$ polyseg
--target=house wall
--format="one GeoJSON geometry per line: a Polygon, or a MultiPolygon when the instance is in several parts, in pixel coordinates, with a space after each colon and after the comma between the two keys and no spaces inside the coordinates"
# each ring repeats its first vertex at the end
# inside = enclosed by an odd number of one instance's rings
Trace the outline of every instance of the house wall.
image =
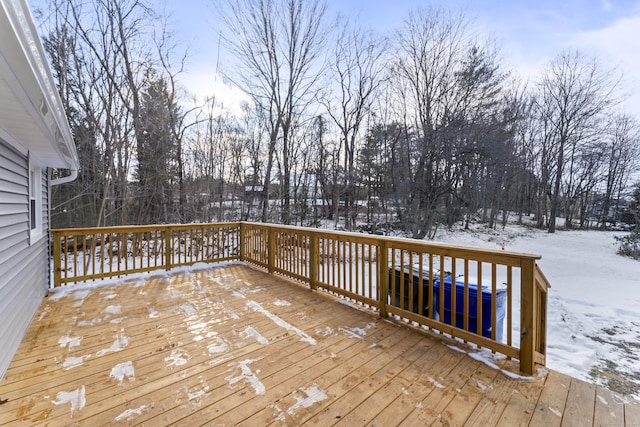
{"type": "Polygon", "coordinates": [[[28,157],[0,139],[0,379],[3,377],[33,317],[47,292],[49,280],[48,249],[48,190],[47,170],[43,168],[42,179],[42,221],[43,233],[39,238],[30,242],[29,203],[29,188],[28,184],[29,170],[28,157]]]}

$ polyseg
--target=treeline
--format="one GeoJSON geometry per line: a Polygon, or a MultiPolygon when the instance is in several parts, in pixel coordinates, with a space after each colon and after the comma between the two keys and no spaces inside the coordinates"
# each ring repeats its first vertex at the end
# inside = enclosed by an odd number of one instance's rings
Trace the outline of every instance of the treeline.
{"type": "Polygon", "coordinates": [[[494,228],[511,214],[532,216],[540,228],[605,226],[625,197],[631,175],[638,170],[639,132],[638,121],[619,110],[619,74],[602,66],[596,59],[577,51],[560,52],[533,81],[524,82],[504,65],[494,44],[481,39],[465,15],[427,7],[413,11],[393,33],[384,35],[364,29],[356,22],[332,18],[326,5],[320,0],[229,0],[219,7],[224,45],[231,59],[223,67],[226,78],[245,92],[250,100],[240,113],[232,114],[214,94],[200,105],[180,85],[188,55],[172,35],[168,22],[145,0],[58,0],[37,15],[46,29],[44,41],[76,141],[82,165],[77,181],[54,189],[51,221],[57,227],[234,220],[252,220],[316,226],[324,219],[350,230],[359,222],[395,224],[417,239],[432,235],[437,227],[480,217],[494,228]]]}

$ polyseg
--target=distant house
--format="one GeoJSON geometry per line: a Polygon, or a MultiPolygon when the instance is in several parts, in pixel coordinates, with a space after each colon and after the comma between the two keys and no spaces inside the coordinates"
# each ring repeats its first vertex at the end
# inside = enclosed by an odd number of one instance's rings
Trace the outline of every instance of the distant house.
{"type": "Polygon", "coordinates": [[[50,278],[48,238],[50,187],[75,179],[79,166],[78,157],[66,117],[29,10],[25,0],[0,0],[0,378],[2,378],[33,317],[47,292],[50,278]],[[70,170],[67,177],[51,180],[51,168],[70,170]]]}

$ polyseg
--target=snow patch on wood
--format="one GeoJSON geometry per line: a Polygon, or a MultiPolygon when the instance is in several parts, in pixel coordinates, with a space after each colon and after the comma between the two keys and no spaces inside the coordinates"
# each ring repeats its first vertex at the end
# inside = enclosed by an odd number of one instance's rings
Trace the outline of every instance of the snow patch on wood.
{"type": "Polygon", "coordinates": [[[239,334],[244,338],[254,338],[259,343],[265,345],[269,343],[267,339],[261,335],[258,331],[251,326],[248,326],[244,331],[239,334]]]}
{"type": "Polygon", "coordinates": [[[329,326],[325,326],[324,328],[316,328],[315,331],[316,334],[325,337],[332,336],[336,334],[334,330],[334,329],[329,326]]]}
{"type": "Polygon", "coordinates": [[[223,363],[228,361],[229,360],[233,359],[233,355],[227,354],[224,355],[215,359],[211,360],[208,362],[209,366],[215,366],[223,363]]]}
{"type": "Polygon", "coordinates": [[[67,357],[63,363],[63,368],[64,370],[68,370],[78,366],[81,366],[83,364],[84,358],[87,358],[91,356],[82,356],[78,357],[67,357]]]}
{"type": "Polygon", "coordinates": [[[283,300],[276,300],[275,302],[274,300],[274,305],[277,306],[288,306],[292,305],[287,301],[283,300]]]}
{"type": "Polygon", "coordinates": [[[109,290],[107,291],[101,292],[101,294],[105,300],[109,300],[113,299],[117,297],[117,294],[113,291],[109,290]]]}
{"type": "Polygon", "coordinates": [[[188,362],[189,356],[187,352],[177,349],[179,350],[173,350],[170,356],[168,356],[163,360],[168,363],[165,364],[165,368],[169,368],[173,366],[180,366],[184,365],[188,362]]]}
{"type": "Polygon", "coordinates": [[[111,305],[107,307],[106,307],[105,311],[110,314],[114,315],[119,314],[121,314],[121,307],[118,303],[118,305],[111,305]]]}
{"type": "Polygon", "coordinates": [[[193,405],[200,405],[209,389],[209,387],[205,380],[202,376],[199,376],[199,384],[191,388],[184,387],[178,394],[178,401],[182,402],[187,401],[193,405]]]}
{"type": "Polygon", "coordinates": [[[189,390],[188,393],[188,400],[190,401],[198,399],[196,400],[198,400],[205,395],[206,391],[201,389],[202,390],[189,390]]]}
{"type": "Polygon", "coordinates": [[[230,347],[228,343],[223,339],[219,337],[215,337],[215,344],[213,344],[209,345],[207,349],[210,355],[211,354],[225,353],[230,347]]]}
{"type": "Polygon", "coordinates": [[[87,321],[80,321],[76,324],[80,327],[82,327],[93,326],[102,322],[102,319],[100,318],[94,318],[94,319],[87,321]]]}
{"type": "Polygon", "coordinates": [[[88,359],[91,355],[82,355],[84,356],[76,357],[70,357],[66,358],[63,364],[63,368],[64,370],[68,370],[82,365],[84,360],[84,359],[88,359]]]}
{"type": "Polygon", "coordinates": [[[133,364],[131,361],[129,361],[118,364],[111,369],[110,377],[116,379],[121,387],[124,383],[125,378],[131,383],[135,381],[135,372],[133,364]]]}
{"type": "MultiPolygon", "coordinates": [[[[325,400],[328,398],[327,394],[316,384],[313,385],[305,389],[300,389],[294,390],[292,394],[296,400],[296,403],[286,410],[286,414],[292,416],[299,408],[308,408],[315,404],[325,400]]],[[[285,412],[281,412],[276,418],[277,421],[285,421],[285,412]]]]}
{"type": "Polygon", "coordinates": [[[248,366],[253,363],[262,359],[262,357],[255,359],[249,359],[242,361],[238,362],[237,365],[241,371],[241,375],[234,377],[229,377],[225,378],[230,386],[242,381],[248,382],[250,386],[254,389],[256,395],[261,395],[265,393],[266,389],[264,385],[257,377],[248,366]]]}
{"type": "Polygon", "coordinates": [[[287,413],[291,415],[299,408],[309,408],[314,404],[322,401],[328,398],[327,394],[316,384],[313,384],[312,386],[306,389],[302,389],[298,391],[296,396],[296,392],[293,393],[296,400],[296,404],[295,404],[287,410],[287,413]],[[301,396],[303,392],[304,396],[301,396]]]}
{"type": "Polygon", "coordinates": [[[69,350],[74,347],[79,346],[81,341],[83,337],[77,337],[63,336],[58,339],[58,344],[63,348],[67,346],[69,350]]]}
{"type": "Polygon", "coordinates": [[[366,335],[366,331],[365,330],[361,328],[349,327],[341,327],[340,326],[339,331],[344,333],[346,336],[350,338],[361,339],[366,335]]]}
{"type": "Polygon", "coordinates": [[[149,409],[148,405],[143,405],[139,407],[134,409],[128,409],[126,410],[116,417],[114,419],[115,422],[128,421],[136,417],[141,415],[149,409]]]}
{"type": "Polygon", "coordinates": [[[301,341],[307,342],[312,345],[316,345],[317,341],[313,338],[301,330],[295,327],[276,315],[263,308],[260,304],[254,301],[249,301],[246,305],[247,307],[264,315],[275,323],[279,326],[287,330],[291,331],[295,333],[301,337],[301,341]]]}
{"type": "Polygon", "coordinates": [[[179,307],[181,311],[182,311],[188,316],[190,316],[196,314],[197,312],[193,305],[189,304],[184,304],[179,307]]]}
{"type": "Polygon", "coordinates": [[[368,329],[375,328],[376,324],[374,323],[370,323],[362,327],[343,327],[339,328],[339,331],[343,332],[347,337],[352,338],[361,339],[365,336],[368,329]]]}
{"type": "Polygon", "coordinates": [[[120,351],[128,346],[128,338],[125,336],[116,335],[115,339],[111,347],[101,350],[96,353],[97,356],[101,356],[108,353],[112,352],[116,352],[120,351]]]}
{"type": "Polygon", "coordinates": [[[84,304],[84,299],[89,295],[90,291],[89,289],[85,290],[84,290],[73,292],[72,296],[75,301],[76,299],[76,302],[72,305],[76,308],[80,307],[84,304]]]}
{"type": "Polygon", "coordinates": [[[501,355],[494,355],[489,350],[483,350],[476,352],[469,352],[468,354],[471,358],[484,364],[492,368],[501,372],[507,376],[514,379],[524,381],[535,381],[534,377],[517,374],[501,368],[495,363],[495,358],[505,358],[501,355]]]}
{"type": "Polygon", "coordinates": [[[71,406],[71,415],[72,417],[75,411],[83,409],[86,404],[86,399],[85,395],[86,391],[84,385],[79,388],[75,390],[68,392],[62,391],[57,393],[56,400],[51,402],[55,405],[61,405],[69,403],[71,406]]]}
{"type": "Polygon", "coordinates": [[[224,313],[225,319],[226,320],[237,320],[241,317],[238,314],[231,310],[224,310],[223,315],[224,313]]]}
{"type": "Polygon", "coordinates": [[[559,417],[562,417],[562,413],[554,408],[552,407],[548,407],[549,411],[553,413],[555,415],[559,417]]]}
{"type": "Polygon", "coordinates": [[[195,338],[194,336],[194,341],[199,341],[203,339],[205,334],[209,334],[209,326],[207,322],[198,322],[196,323],[190,324],[188,327],[189,331],[193,334],[197,336],[195,338]]]}
{"type": "Polygon", "coordinates": [[[444,389],[445,387],[445,386],[434,379],[430,377],[428,379],[429,383],[430,382],[436,387],[440,389],[444,389]]]}

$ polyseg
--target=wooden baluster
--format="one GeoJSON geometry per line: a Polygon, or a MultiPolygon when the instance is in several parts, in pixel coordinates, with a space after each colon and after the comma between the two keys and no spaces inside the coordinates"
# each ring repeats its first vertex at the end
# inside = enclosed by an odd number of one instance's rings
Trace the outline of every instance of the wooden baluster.
{"type": "Polygon", "coordinates": [[[318,242],[318,238],[317,234],[312,232],[310,236],[310,240],[309,249],[310,253],[309,262],[309,280],[310,286],[312,290],[317,290],[318,275],[319,259],[318,249],[319,247],[318,242]]]}
{"type": "Polygon", "coordinates": [[[62,246],[61,237],[60,233],[53,231],[51,240],[53,247],[53,267],[54,277],[53,282],[51,287],[61,286],[61,264],[62,260],[61,253],[62,246]]]}
{"type": "Polygon", "coordinates": [[[379,303],[380,318],[385,318],[388,316],[387,307],[387,302],[389,287],[389,276],[388,255],[387,242],[379,239],[377,248],[378,252],[378,292],[380,296],[379,303]]]}
{"type": "Polygon", "coordinates": [[[165,254],[165,270],[167,271],[171,270],[172,266],[173,247],[172,237],[173,239],[172,232],[172,228],[168,225],[164,230],[165,254]]]}

